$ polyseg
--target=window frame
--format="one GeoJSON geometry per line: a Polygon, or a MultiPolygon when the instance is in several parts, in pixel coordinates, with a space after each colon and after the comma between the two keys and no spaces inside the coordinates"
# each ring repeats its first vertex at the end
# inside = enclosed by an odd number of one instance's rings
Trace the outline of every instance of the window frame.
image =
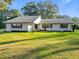
{"type": "Polygon", "coordinates": [[[60,24],[60,28],[68,28],[68,24],[60,24]]]}
{"type": "Polygon", "coordinates": [[[11,24],[11,28],[22,28],[22,24],[11,24]],[[18,26],[19,25],[21,26],[18,26]]]}
{"type": "MultiPolygon", "coordinates": [[[[46,24],[46,26],[45,24],[46,28],[53,28],[53,24],[46,24]]],[[[42,28],[44,28],[44,24],[42,24],[42,28]]]]}

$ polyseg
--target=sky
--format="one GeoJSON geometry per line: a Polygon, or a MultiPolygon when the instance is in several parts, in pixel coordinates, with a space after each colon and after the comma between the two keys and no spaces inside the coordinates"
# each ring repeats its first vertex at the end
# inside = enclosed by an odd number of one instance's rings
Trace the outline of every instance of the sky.
{"type": "MultiPolygon", "coordinates": [[[[52,0],[54,4],[57,4],[59,8],[59,14],[64,15],[68,15],[72,17],[78,17],[79,19],[79,0],[52,0]]],[[[42,1],[46,1],[44,0],[15,0],[11,6],[10,5],[11,9],[15,8],[13,9],[19,9],[17,10],[21,11],[21,8],[26,5],[26,3],[30,2],[31,1],[39,2],[42,1]]]]}

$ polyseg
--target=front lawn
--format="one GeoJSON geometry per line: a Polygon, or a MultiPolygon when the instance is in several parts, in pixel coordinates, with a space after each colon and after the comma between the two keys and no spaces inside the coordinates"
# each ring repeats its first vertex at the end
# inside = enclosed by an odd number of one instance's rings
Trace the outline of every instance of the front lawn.
{"type": "Polygon", "coordinates": [[[75,31],[77,32],[32,32],[34,33],[28,32],[30,33],[26,32],[18,32],[4,33],[0,33],[0,59],[79,59],[79,31],[75,31]]]}

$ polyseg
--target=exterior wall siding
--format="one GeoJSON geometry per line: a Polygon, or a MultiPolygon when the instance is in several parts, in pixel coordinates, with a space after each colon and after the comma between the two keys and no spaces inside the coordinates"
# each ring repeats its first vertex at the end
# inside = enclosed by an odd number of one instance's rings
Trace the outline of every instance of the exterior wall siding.
{"type": "MultiPolygon", "coordinates": [[[[42,28],[42,24],[40,24],[38,25],[38,29],[36,29],[34,28],[34,24],[30,23],[23,23],[22,26],[22,28],[11,28],[11,24],[6,24],[6,31],[27,31],[31,32],[32,30],[35,31],[40,30],[44,30],[44,28],[42,28]]],[[[68,28],[60,28],[60,24],[54,24],[53,23],[52,28],[46,28],[46,30],[51,31],[71,31],[72,29],[71,24],[68,24],[68,28]]]]}
{"type": "MultiPolygon", "coordinates": [[[[52,28],[46,28],[46,30],[51,31],[72,31],[72,29],[71,24],[68,24],[68,28],[60,28],[60,24],[54,24],[53,23],[52,28]]],[[[39,30],[44,30],[44,28],[42,28],[42,25],[39,25],[39,30]]]]}
{"type": "Polygon", "coordinates": [[[11,31],[11,24],[6,24],[6,30],[4,31],[11,31]]]}
{"type": "Polygon", "coordinates": [[[13,31],[32,31],[32,24],[30,23],[25,24],[27,23],[23,23],[22,26],[22,28],[13,28],[12,29],[11,24],[6,24],[6,31],[10,31],[8,32],[13,31]],[[27,28],[31,27],[30,28],[30,29],[27,28]]]}

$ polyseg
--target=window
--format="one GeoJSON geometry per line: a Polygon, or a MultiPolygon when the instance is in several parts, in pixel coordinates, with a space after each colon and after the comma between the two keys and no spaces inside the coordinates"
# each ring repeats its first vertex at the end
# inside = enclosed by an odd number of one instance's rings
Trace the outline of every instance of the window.
{"type": "Polygon", "coordinates": [[[60,28],[68,28],[68,24],[60,24],[60,28]]]}
{"type": "Polygon", "coordinates": [[[11,27],[14,28],[22,28],[22,24],[12,24],[11,27]]]}
{"type": "Polygon", "coordinates": [[[52,24],[44,24],[43,23],[42,28],[52,28],[52,24]]]}

